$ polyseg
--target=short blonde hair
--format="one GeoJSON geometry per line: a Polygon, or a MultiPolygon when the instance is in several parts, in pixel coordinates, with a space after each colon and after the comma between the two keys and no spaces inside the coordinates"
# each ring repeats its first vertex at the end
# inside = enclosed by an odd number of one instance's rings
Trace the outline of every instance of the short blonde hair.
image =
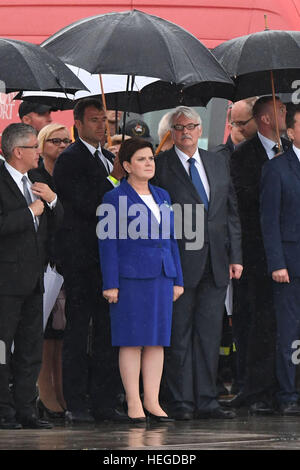
{"type": "Polygon", "coordinates": [[[41,129],[38,135],[38,140],[39,146],[41,150],[41,153],[43,153],[46,140],[51,136],[53,132],[60,130],[66,130],[69,135],[69,131],[67,127],[61,124],[57,123],[52,123],[47,125],[41,129]]]}

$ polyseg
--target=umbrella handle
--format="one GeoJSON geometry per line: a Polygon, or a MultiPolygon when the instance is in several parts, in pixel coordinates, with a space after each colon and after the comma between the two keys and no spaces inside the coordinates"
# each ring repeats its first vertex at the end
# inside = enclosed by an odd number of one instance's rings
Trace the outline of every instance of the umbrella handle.
{"type": "MultiPolygon", "coordinates": [[[[99,73],[100,84],[102,97],[102,101],[105,112],[105,114],[107,110],[106,101],[103,84],[102,77],[101,73],[100,75],[99,73]]],[[[107,137],[107,143],[109,147],[112,146],[112,142],[110,132],[109,124],[107,118],[105,122],[107,137]]]]}
{"type": "Polygon", "coordinates": [[[171,131],[169,130],[168,130],[162,139],[155,152],[155,156],[156,155],[161,151],[161,149],[166,141],[169,137],[171,135],[171,131]]]}
{"type": "Polygon", "coordinates": [[[280,135],[279,130],[278,119],[276,105],[275,88],[274,84],[274,80],[273,71],[270,71],[271,80],[272,92],[273,103],[274,111],[275,122],[276,130],[276,135],[279,151],[280,152],[282,152],[283,151],[281,143],[280,135]]]}

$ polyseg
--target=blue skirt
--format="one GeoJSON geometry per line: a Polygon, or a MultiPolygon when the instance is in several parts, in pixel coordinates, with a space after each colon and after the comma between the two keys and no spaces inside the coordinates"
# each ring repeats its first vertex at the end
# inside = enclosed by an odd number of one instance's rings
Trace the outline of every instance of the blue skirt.
{"type": "Polygon", "coordinates": [[[153,279],[134,279],[120,278],[119,295],[119,301],[115,304],[110,304],[110,310],[112,343],[113,346],[156,346],[154,345],[166,346],[170,345],[172,315],[173,299],[173,279],[167,277],[162,273],[160,277],[153,279]]]}

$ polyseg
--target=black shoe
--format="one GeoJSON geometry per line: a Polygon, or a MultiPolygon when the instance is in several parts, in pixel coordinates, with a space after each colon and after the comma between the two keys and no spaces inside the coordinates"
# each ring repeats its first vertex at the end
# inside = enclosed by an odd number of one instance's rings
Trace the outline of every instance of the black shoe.
{"type": "Polygon", "coordinates": [[[89,424],[93,424],[95,421],[94,417],[88,412],[86,411],[66,411],[65,414],[65,421],[70,424],[82,424],[86,423],[89,424]]]}
{"type": "Polygon", "coordinates": [[[56,412],[51,410],[46,407],[39,397],[36,404],[37,408],[38,417],[42,419],[46,419],[52,421],[63,421],[65,418],[65,411],[61,412],[56,412]]]}
{"type": "Polygon", "coordinates": [[[148,420],[151,422],[162,423],[174,422],[175,420],[175,419],[168,416],[163,416],[155,415],[149,412],[148,410],[144,409],[148,420]]]}
{"type": "Polygon", "coordinates": [[[235,397],[230,400],[227,401],[226,406],[228,406],[231,408],[239,408],[245,405],[246,403],[246,399],[243,393],[241,392],[239,392],[235,397]]]}
{"type": "Polygon", "coordinates": [[[128,423],[130,419],[127,413],[127,411],[125,412],[123,408],[119,407],[121,408],[110,408],[102,410],[98,410],[94,412],[94,414],[96,421],[107,421],[124,422],[128,423]]]}
{"type": "Polygon", "coordinates": [[[179,408],[169,412],[169,417],[173,418],[171,419],[182,421],[193,420],[194,416],[194,414],[193,412],[182,408],[179,408]]]}
{"type": "Polygon", "coordinates": [[[15,417],[0,417],[0,429],[22,429],[22,425],[16,421],[15,417]]]}
{"type": "Polygon", "coordinates": [[[21,424],[24,429],[52,429],[53,425],[47,421],[37,418],[34,414],[32,415],[23,415],[25,416],[19,415],[18,420],[21,424]]]}
{"type": "Polygon", "coordinates": [[[279,405],[279,411],[281,415],[288,416],[299,416],[300,414],[300,406],[296,403],[298,402],[286,402],[288,403],[283,403],[279,405]]]}
{"type": "Polygon", "coordinates": [[[260,401],[250,405],[249,410],[249,414],[252,415],[260,415],[264,416],[267,415],[271,415],[275,413],[275,411],[273,407],[272,407],[268,404],[262,401],[260,401]]]}
{"type": "Polygon", "coordinates": [[[210,410],[204,411],[198,411],[196,415],[197,418],[202,419],[232,419],[236,417],[236,413],[232,410],[228,410],[220,406],[210,410]]]}

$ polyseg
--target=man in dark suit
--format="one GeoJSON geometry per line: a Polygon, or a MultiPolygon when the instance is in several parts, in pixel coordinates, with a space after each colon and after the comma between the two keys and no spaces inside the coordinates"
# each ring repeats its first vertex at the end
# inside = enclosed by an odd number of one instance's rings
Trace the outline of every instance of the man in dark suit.
{"type": "Polygon", "coordinates": [[[276,367],[276,375],[280,386],[276,397],[280,412],[284,415],[300,415],[299,394],[296,389],[296,363],[293,359],[293,354],[298,346],[297,342],[300,337],[300,237],[299,233],[300,219],[300,108],[299,105],[290,109],[287,116],[287,133],[294,144],[288,151],[266,163],[263,168],[261,186],[261,224],[269,274],[271,274],[272,279],[277,328],[276,367]]]}
{"type": "Polygon", "coordinates": [[[155,183],[168,191],[173,204],[177,204],[183,209],[182,236],[178,241],[184,278],[184,293],[174,305],[171,344],[170,350],[166,352],[165,378],[169,395],[168,402],[168,410],[171,416],[179,420],[192,419],[193,415],[202,418],[234,418],[234,413],[221,407],[218,402],[216,385],[218,362],[226,290],[231,277],[240,277],[242,271],[241,238],[240,227],[236,201],[230,178],[228,160],[224,157],[198,148],[198,143],[202,130],[200,117],[193,109],[181,106],[170,113],[170,126],[175,147],[157,156],[155,183]],[[204,233],[204,243],[201,247],[196,243],[189,247],[187,228],[195,231],[196,239],[202,229],[204,233]],[[204,203],[204,227],[195,226],[196,210],[204,203]],[[192,219],[187,220],[187,205],[191,210],[192,219]]]}
{"type": "Polygon", "coordinates": [[[61,257],[66,293],[66,312],[67,322],[64,336],[63,355],[63,386],[67,409],[66,418],[73,423],[93,422],[95,418],[113,417],[117,399],[116,395],[121,389],[117,360],[117,351],[112,351],[109,324],[108,302],[102,297],[98,247],[96,232],[96,210],[105,192],[112,189],[124,173],[116,160],[112,163],[113,155],[99,146],[105,131],[106,116],[99,99],[85,98],[74,107],[74,118],[79,138],[64,151],[57,159],[53,175],[56,188],[64,209],[64,220],[60,235],[61,257]],[[88,339],[92,319],[92,337],[91,365],[88,359],[88,339]],[[87,403],[87,394],[90,398],[90,403],[87,403]]]}
{"type": "MultiPolygon", "coordinates": [[[[238,281],[234,281],[235,298],[233,312],[233,328],[237,351],[237,361],[240,379],[240,392],[231,404],[236,407],[245,406],[250,406],[250,412],[254,414],[263,413],[273,413],[273,397],[276,386],[275,373],[275,316],[273,308],[272,288],[271,281],[268,275],[259,217],[259,193],[261,174],[263,165],[278,153],[274,107],[272,97],[263,97],[257,100],[253,108],[253,115],[257,125],[258,131],[254,137],[241,144],[231,156],[231,173],[237,196],[242,229],[242,241],[244,265],[244,272],[242,278],[238,281]]],[[[280,133],[284,133],[286,126],[285,121],[286,107],[280,100],[276,98],[276,108],[280,133]]],[[[281,142],[284,147],[289,147],[289,142],[282,138],[281,142]]]]}
{"type": "Polygon", "coordinates": [[[38,166],[39,152],[36,130],[24,123],[9,125],[2,134],[2,150],[6,161],[0,168],[0,337],[0,342],[6,346],[6,356],[0,365],[0,429],[39,428],[47,428],[52,427],[49,423],[38,419],[35,412],[36,384],[42,360],[43,325],[43,308],[42,299],[46,244],[49,225],[62,218],[62,209],[55,193],[40,179],[32,184],[27,172],[38,166]],[[13,354],[10,353],[14,342],[13,354]],[[12,391],[8,388],[12,382],[12,391]]]}

